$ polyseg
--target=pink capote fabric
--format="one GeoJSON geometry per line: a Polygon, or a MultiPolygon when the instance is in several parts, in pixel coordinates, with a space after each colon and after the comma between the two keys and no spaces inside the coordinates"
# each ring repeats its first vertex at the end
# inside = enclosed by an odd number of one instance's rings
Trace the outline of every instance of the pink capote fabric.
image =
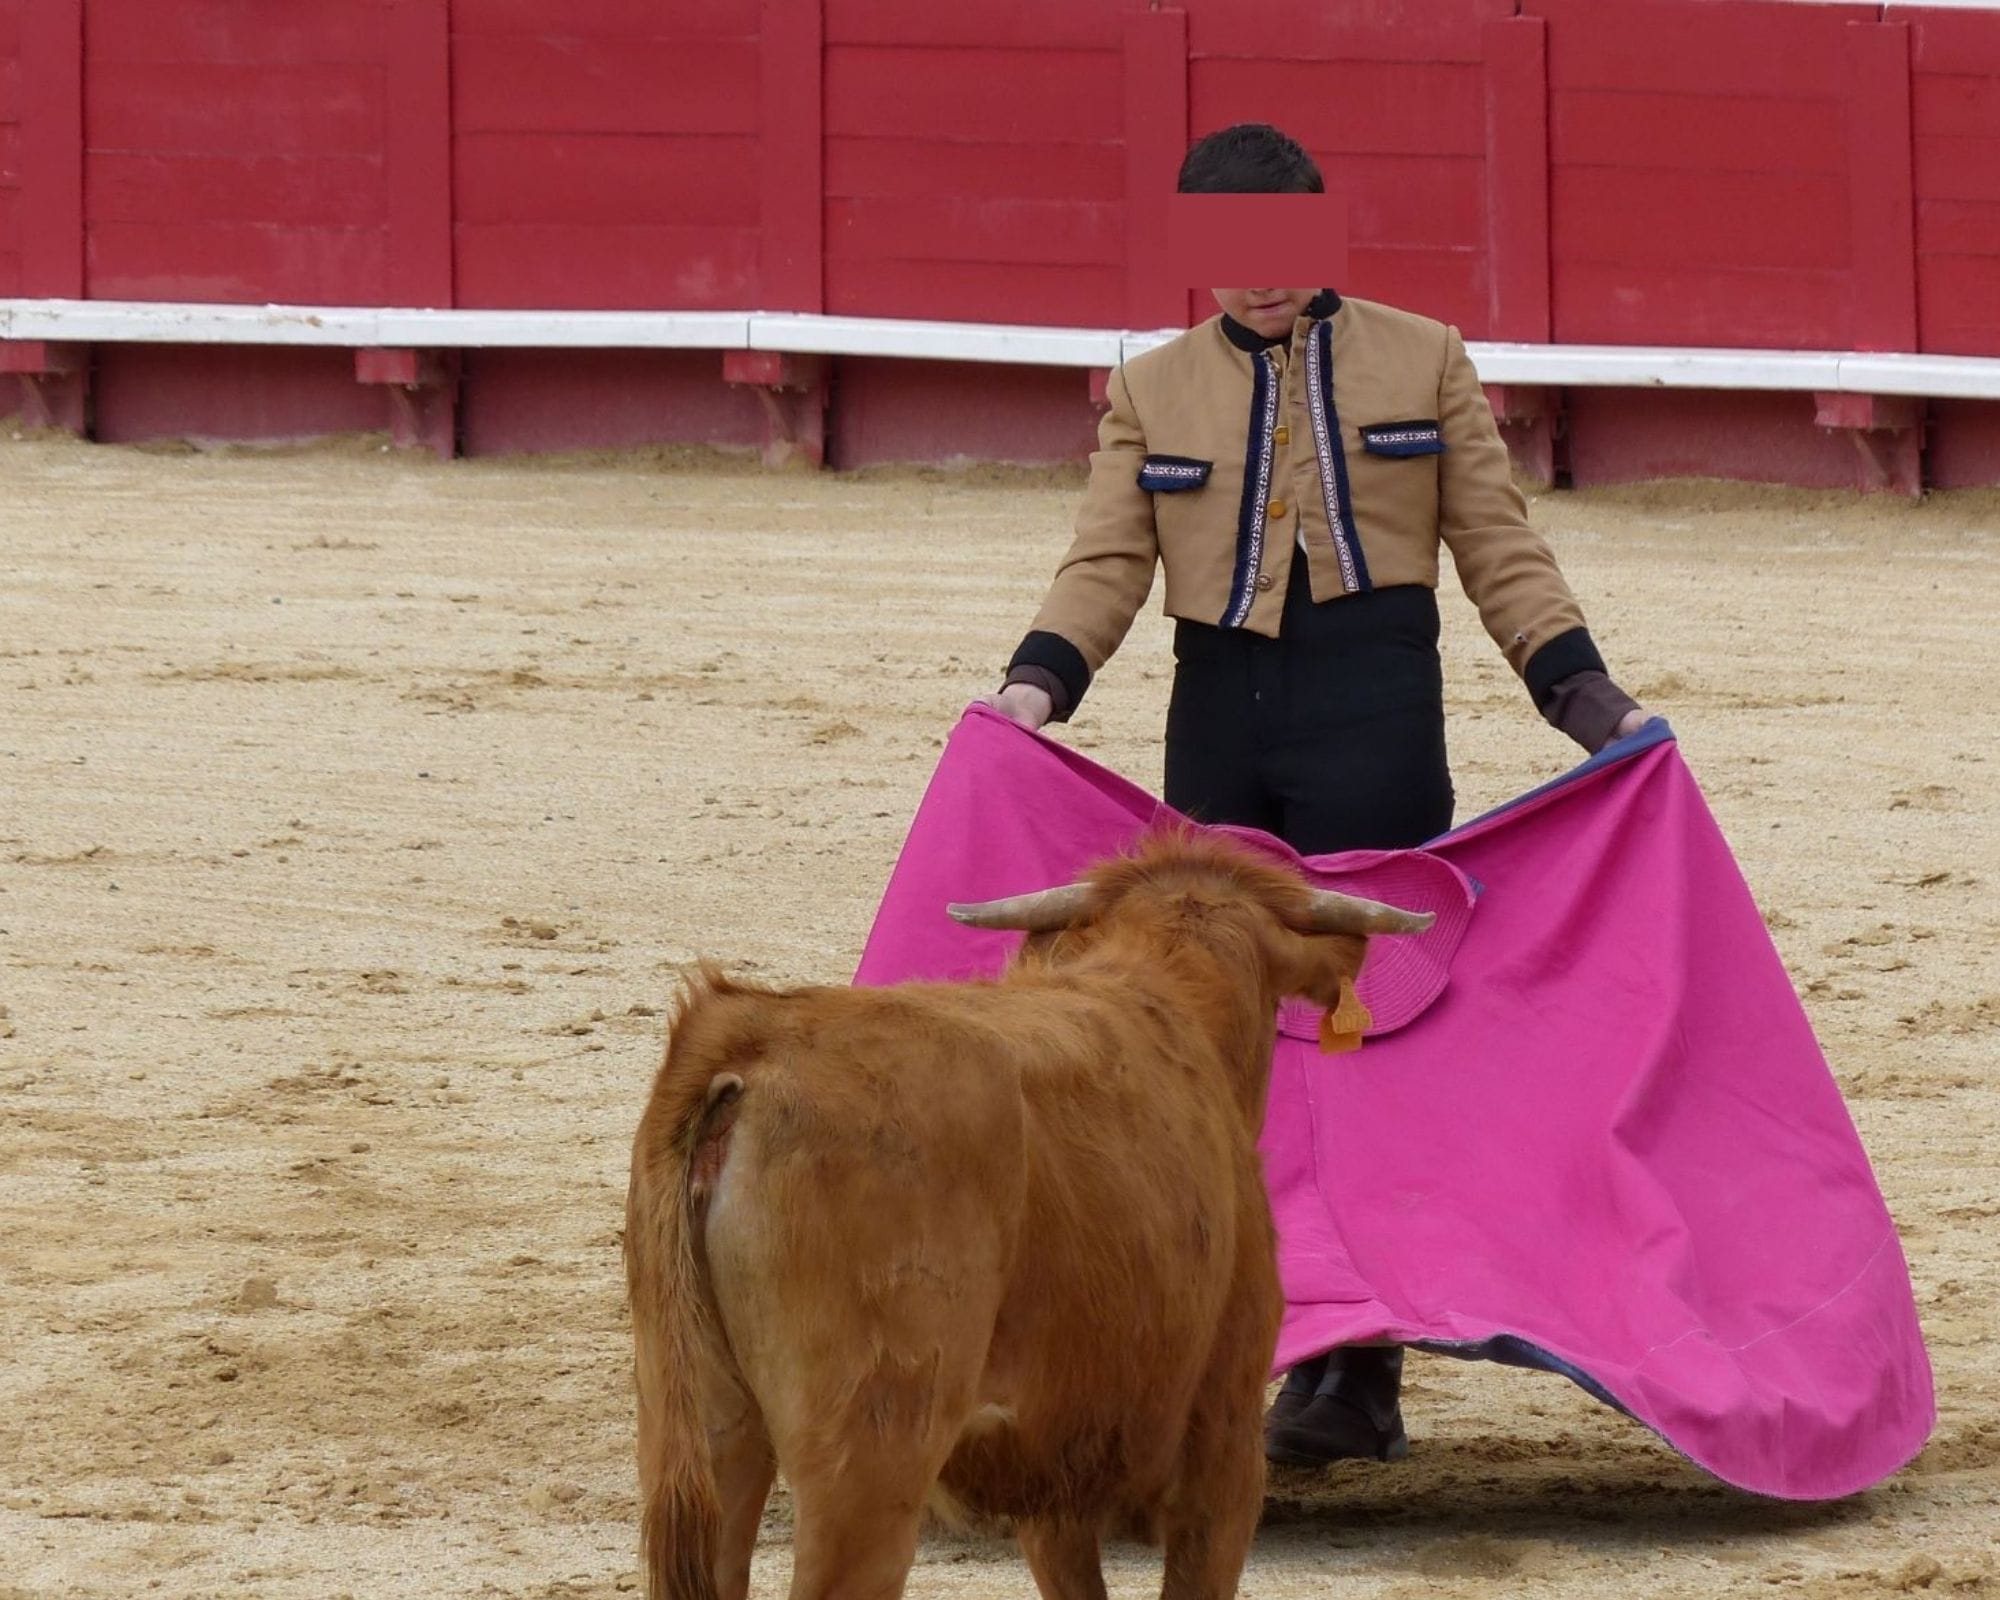
{"type": "MultiPolygon", "coordinates": [[[[1321,1055],[1304,1011],[1283,1017],[1263,1140],[1287,1306],[1276,1362],[1280,1369],[1339,1344],[1382,1339],[1558,1371],[1640,1420],[1717,1477],[1763,1495],[1819,1500],[1860,1491],[1911,1459],[1935,1422],[1931,1375],[1900,1244],[1849,1116],[1740,873],[1663,723],[1655,723],[1568,775],[1415,851],[1348,853],[1300,864],[1319,884],[1440,914],[1429,934],[1375,940],[1359,986],[1377,1025],[1358,1053],[1321,1055]]],[[[884,896],[856,982],[992,974],[1019,936],[960,928],[943,907],[1059,883],[1173,814],[1140,788],[976,705],[951,737],[884,896]]],[[[1299,858],[1269,835],[1228,830],[1291,861],[1299,858]]]]}

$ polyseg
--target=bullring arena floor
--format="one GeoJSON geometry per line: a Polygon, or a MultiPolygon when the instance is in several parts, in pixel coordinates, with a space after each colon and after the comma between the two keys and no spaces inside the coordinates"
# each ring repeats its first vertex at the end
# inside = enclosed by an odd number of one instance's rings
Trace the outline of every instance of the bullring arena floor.
{"type": "MultiPolygon", "coordinates": [[[[705,951],[769,979],[844,980],[944,731],[1009,651],[1063,542],[1077,480],[998,473],[812,478],[661,459],[432,466],[357,444],[280,454],[141,453],[33,440],[0,444],[0,1596],[601,1596],[635,1589],[628,1357],[617,1246],[628,1141],[657,1056],[676,962],[705,951]]],[[[1835,1506],[1784,1506],[1732,1493],[1558,1378],[1414,1357],[1408,1464],[1275,1477],[1248,1596],[2000,1595],[2000,1079],[2000,498],[1905,504],[1687,485],[1542,498],[1536,506],[1622,679],[1672,720],[1776,933],[1902,1223],[1939,1379],[1941,1424],[1924,1456],[1884,1487],[1835,1506]]],[[[1456,598],[1447,641],[1462,816],[1570,763],[1456,598]]],[[[1154,785],[1167,630],[1149,614],[1067,738],[1154,785]]],[[[1011,1545],[936,1536],[912,1593],[1027,1596],[1033,1589],[1011,1545]]],[[[781,1495],[769,1517],[759,1592],[783,1583],[789,1523],[781,1495]]],[[[1118,1551],[1114,1592],[1156,1593],[1154,1557],[1118,1551]]]]}

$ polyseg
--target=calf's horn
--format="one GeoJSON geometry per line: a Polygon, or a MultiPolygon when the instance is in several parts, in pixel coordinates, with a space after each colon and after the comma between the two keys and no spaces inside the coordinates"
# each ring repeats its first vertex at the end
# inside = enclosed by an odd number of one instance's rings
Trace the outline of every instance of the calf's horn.
{"type": "Polygon", "coordinates": [[[1372,934],[1410,934],[1424,932],[1436,920],[1433,913],[1414,913],[1373,901],[1328,890],[1313,890],[1306,915],[1295,924],[1301,931],[1319,933],[1372,934]]]}
{"type": "Polygon", "coordinates": [[[1070,926],[1082,916],[1088,907],[1091,891],[1086,884],[1070,884],[1022,895],[974,904],[951,904],[946,908],[949,915],[960,923],[981,928],[1022,930],[1032,933],[1055,931],[1070,926]]]}

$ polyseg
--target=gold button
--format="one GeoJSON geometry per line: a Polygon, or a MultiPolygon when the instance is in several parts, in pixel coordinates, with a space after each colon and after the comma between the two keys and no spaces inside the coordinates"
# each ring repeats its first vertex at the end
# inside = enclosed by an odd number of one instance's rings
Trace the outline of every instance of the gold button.
{"type": "Polygon", "coordinates": [[[1275,499],[1268,503],[1267,511],[1270,518],[1274,520],[1283,518],[1287,511],[1286,502],[1275,499]]]}
{"type": "Polygon", "coordinates": [[[1273,587],[1274,581],[1270,575],[1260,573],[1255,581],[1255,587],[1260,591],[1268,591],[1273,587]]]}
{"type": "Polygon", "coordinates": [[[1289,442],[1289,428],[1284,425],[1278,425],[1274,432],[1274,443],[1279,446],[1286,446],[1289,442]]]}

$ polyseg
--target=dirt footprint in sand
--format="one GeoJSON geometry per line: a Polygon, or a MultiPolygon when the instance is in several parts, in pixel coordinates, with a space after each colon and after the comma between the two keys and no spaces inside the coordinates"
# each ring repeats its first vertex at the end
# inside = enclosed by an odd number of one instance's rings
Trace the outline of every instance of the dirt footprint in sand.
{"type": "Polygon", "coordinates": [[[1440,1579],[1467,1578],[1490,1579],[1506,1577],[1520,1572],[1533,1548],[1523,1543],[1502,1541],[1483,1536],[1469,1536],[1439,1543],[1424,1550],[1415,1558],[1414,1567],[1423,1576],[1440,1579]]]}

